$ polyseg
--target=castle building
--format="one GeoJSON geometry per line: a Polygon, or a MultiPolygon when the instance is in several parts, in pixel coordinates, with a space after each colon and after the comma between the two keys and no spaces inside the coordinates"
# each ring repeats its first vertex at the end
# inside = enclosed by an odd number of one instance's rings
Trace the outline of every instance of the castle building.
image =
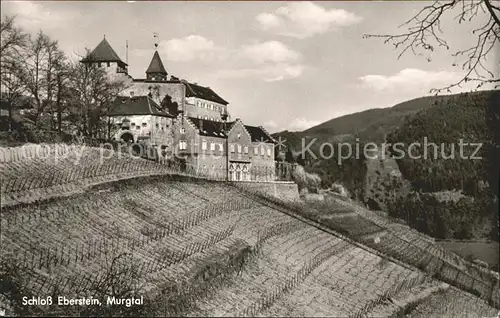
{"type": "Polygon", "coordinates": [[[82,63],[91,65],[94,64],[105,69],[108,75],[112,78],[128,76],[128,65],[120,59],[118,55],[111,46],[104,36],[102,41],[97,45],[97,47],[84,58],[81,61],[82,63]]]}
{"type": "Polygon", "coordinates": [[[117,140],[136,142],[144,141],[153,145],[162,145],[167,146],[172,138],[172,126],[174,116],[166,111],[148,96],[120,96],[115,99],[108,112],[109,122],[111,126],[111,135],[117,140]]]}
{"type": "Polygon", "coordinates": [[[175,77],[168,73],[156,48],[143,79],[134,79],[129,76],[127,70],[128,65],[121,60],[105,38],[81,63],[97,63],[99,67],[105,67],[112,78],[120,76],[130,77],[130,84],[121,93],[111,106],[108,115],[113,139],[131,142],[141,142],[150,146],[159,148],[170,157],[183,158],[187,169],[196,174],[218,179],[228,179],[234,181],[275,181],[274,140],[263,127],[247,126],[239,119],[232,121],[228,109],[229,103],[210,88],[175,77]]]}

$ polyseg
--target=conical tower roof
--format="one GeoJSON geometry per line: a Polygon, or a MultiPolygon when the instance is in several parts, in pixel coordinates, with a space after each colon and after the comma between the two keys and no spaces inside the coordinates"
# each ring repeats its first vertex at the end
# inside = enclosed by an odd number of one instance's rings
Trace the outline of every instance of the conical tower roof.
{"type": "Polygon", "coordinates": [[[87,57],[82,60],[82,62],[90,61],[95,62],[120,62],[126,65],[120,58],[108,42],[105,37],[98,45],[87,57]]]}
{"type": "Polygon", "coordinates": [[[165,68],[157,51],[155,51],[155,52],[148,68],[146,71],[146,74],[153,73],[157,73],[166,75],[168,74],[165,68]]]}

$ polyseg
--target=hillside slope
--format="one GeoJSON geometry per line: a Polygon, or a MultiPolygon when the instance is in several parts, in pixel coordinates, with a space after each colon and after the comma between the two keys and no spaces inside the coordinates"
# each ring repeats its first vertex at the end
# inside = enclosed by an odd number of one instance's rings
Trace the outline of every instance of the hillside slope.
{"type": "Polygon", "coordinates": [[[396,160],[404,179],[409,181],[415,193],[392,202],[389,211],[393,216],[408,220],[413,227],[439,238],[469,239],[474,238],[489,238],[498,241],[498,188],[500,173],[500,91],[488,91],[479,93],[458,95],[434,108],[419,113],[413,117],[407,119],[403,125],[388,136],[388,142],[394,144],[398,142],[407,145],[418,142],[423,146],[413,148],[412,155],[422,157],[418,159],[411,159],[405,146],[404,157],[396,160]],[[430,145],[427,150],[423,147],[426,137],[430,145]],[[460,149],[460,142],[466,144],[460,149]]]}
{"type": "Polygon", "coordinates": [[[486,302],[470,293],[492,300],[491,287],[499,284],[484,273],[468,267],[466,263],[436,247],[427,248],[428,243],[417,236],[407,238],[367,210],[333,199],[325,206],[311,208],[300,202],[283,201],[253,192],[242,185],[195,179],[170,173],[164,166],[128,157],[110,159],[113,165],[99,161],[94,148],[83,149],[81,164],[71,166],[71,160],[66,160],[60,175],[55,174],[62,167],[50,154],[44,159],[10,158],[0,163],[2,176],[9,174],[9,183],[1,189],[9,191],[6,201],[2,200],[0,231],[2,262],[0,270],[3,294],[0,298],[0,306],[17,315],[58,315],[225,316],[291,315],[344,316],[383,312],[388,315],[400,309],[387,303],[391,299],[398,299],[402,304],[416,301],[407,294],[453,290],[450,313],[466,313],[490,316],[497,311],[486,302]],[[144,297],[144,304],[135,306],[21,306],[20,295],[64,295],[68,297],[93,297],[105,302],[107,297],[144,297]],[[40,194],[36,203],[20,193],[29,191],[40,194]],[[451,280],[462,289],[446,285],[436,278],[451,280]],[[35,180],[28,176],[40,170],[35,180]],[[379,244],[373,241],[374,235],[380,239],[379,244]]]}
{"type": "MultiPolygon", "coordinates": [[[[314,156],[306,156],[306,169],[322,176],[323,187],[329,187],[336,182],[343,184],[356,199],[374,209],[388,211],[394,216],[404,220],[420,230],[432,235],[439,233],[439,238],[469,239],[474,238],[489,238],[498,241],[498,189],[500,169],[500,91],[493,90],[434,97],[424,97],[399,104],[391,108],[370,110],[334,119],[302,132],[287,132],[276,134],[286,137],[291,147],[297,151],[301,148],[303,136],[307,145],[312,138],[318,138],[312,150],[319,159],[310,159],[314,156]],[[361,139],[360,149],[366,141],[382,142],[384,135],[389,144],[403,144],[397,148],[402,149],[405,157],[397,160],[390,157],[391,150],[384,154],[380,152],[378,158],[365,158],[362,154],[357,158],[352,157],[338,162],[338,150],[332,159],[321,159],[318,149],[323,141],[331,142],[341,137],[351,141],[356,134],[361,139]],[[407,196],[415,192],[426,192],[419,198],[407,196]],[[407,149],[410,144],[416,145],[410,157],[407,149]],[[461,139],[465,146],[462,160],[460,146],[461,139]],[[426,151],[423,147],[426,139],[430,145],[426,151]],[[418,158],[427,152],[428,158],[418,158]],[[478,159],[466,159],[474,154],[478,159]],[[476,154],[477,145],[481,146],[476,154]],[[455,157],[447,159],[451,154],[455,157]]],[[[401,152],[392,151],[393,155],[400,156],[401,152]]]]}
{"type": "Polygon", "coordinates": [[[344,139],[353,141],[355,137],[359,137],[361,142],[383,142],[386,134],[403,124],[404,118],[423,110],[428,109],[452,97],[454,95],[445,95],[443,96],[427,96],[414,99],[397,104],[391,107],[366,110],[331,119],[318,125],[303,131],[292,132],[288,131],[284,131],[273,134],[274,137],[281,136],[288,139],[292,148],[296,150],[300,144],[299,140],[302,138],[319,138],[320,141],[331,142],[344,139]]]}

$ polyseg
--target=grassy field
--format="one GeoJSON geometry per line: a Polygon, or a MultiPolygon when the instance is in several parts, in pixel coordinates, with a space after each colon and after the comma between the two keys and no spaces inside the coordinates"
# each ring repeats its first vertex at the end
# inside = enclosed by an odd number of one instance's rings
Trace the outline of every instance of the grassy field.
{"type": "MultiPolygon", "coordinates": [[[[9,314],[36,316],[80,315],[91,316],[281,316],[289,315],[326,316],[364,316],[386,304],[390,299],[419,291],[433,290],[441,283],[436,275],[428,273],[435,265],[421,266],[419,259],[429,254],[447,261],[451,256],[437,247],[429,247],[424,240],[410,249],[405,237],[401,236],[384,219],[341,200],[329,199],[314,206],[301,202],[284,201],[245,189],[242,185],[202,180],[176,174],[165,166],[130,157],[110,158],[108,162],[99,160],[98,149],[84,149],[78,165],[69,159],[55,162],[53,154],[44,159],[29,159],[23,156],[11,157],[0,164],[2,184],[0,285],[5,292],[0,299],[0,306],[9,314]],[[64,295],[68,297],[93,297],[101,300],[104,306],[22,306],[21,295],[64,295]],[[144,296],[144,304],[130,307],[106,304],[107,297],[127,298],[144,296]],[[380,237],[381,241],[374,245],[372,237],[380,237]],[[38,194],[34,199],[27,194],[38,194]]],[[[459,278],[463,280],[473,277],[474,287],[470,290],[483,297],[482,284],[489,278],[470,272],[457,261],[456,268],[464,272],[459,278]]],[[[470,314],[479,313],[489,314],[494,311],[486,301],[466,291],[459,291],[477,301],[477,306],[466,308],[470,314]]],[[[452,275],[452,268],[443,266],[452,275]]]]}

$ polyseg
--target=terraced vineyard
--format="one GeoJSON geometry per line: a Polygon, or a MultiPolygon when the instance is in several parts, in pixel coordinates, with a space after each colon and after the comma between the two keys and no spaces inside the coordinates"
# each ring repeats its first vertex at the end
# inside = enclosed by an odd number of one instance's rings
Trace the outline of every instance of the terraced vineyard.
{"type": "MultiPolygon", "coordinates": [[[[412,250],[385,223],[340,202],[329,202],[328,209],[320,211],[298,202],[288,202],[251,192],[239,185],[190,178],[173,174],[165,166],[130,157],[114,158],[99,163],[98,149],[85,149],[77,166],[68,158],[56,164],[53,158],[4,160],[0,165],[2,176],[1,244],[2,266],[0,270],[2,289],[10,291],[0,296],[0,306],[9,314],[25,315],[158,316],[386,316],[403,311],[412,303],[411,315],[428,315],[444,299],[457,302],[437,312],[455,317],[458,310],[473,316],[490,314],[496,310],[484,299],[444,283],[429,273],[430,265],[422,269],[412,265],[419,262],[418,248],[412,250]],[[93,297],[101,300],[104,306],[22,306],[20,295],[63,295],[67,297],[93,297]],[[107,296],[122,298],[144,296],[144,304],[134,306],[106,305],[107,296]],[[27,194],[39,194],[31,200],[27,194]],[[374,244],[374,236],[381,240],[374,244]],[[50,173],[54,176],[44,181],[50,173]]],[[[490,282],[474,276],[476,287],[490,282]]]]}

